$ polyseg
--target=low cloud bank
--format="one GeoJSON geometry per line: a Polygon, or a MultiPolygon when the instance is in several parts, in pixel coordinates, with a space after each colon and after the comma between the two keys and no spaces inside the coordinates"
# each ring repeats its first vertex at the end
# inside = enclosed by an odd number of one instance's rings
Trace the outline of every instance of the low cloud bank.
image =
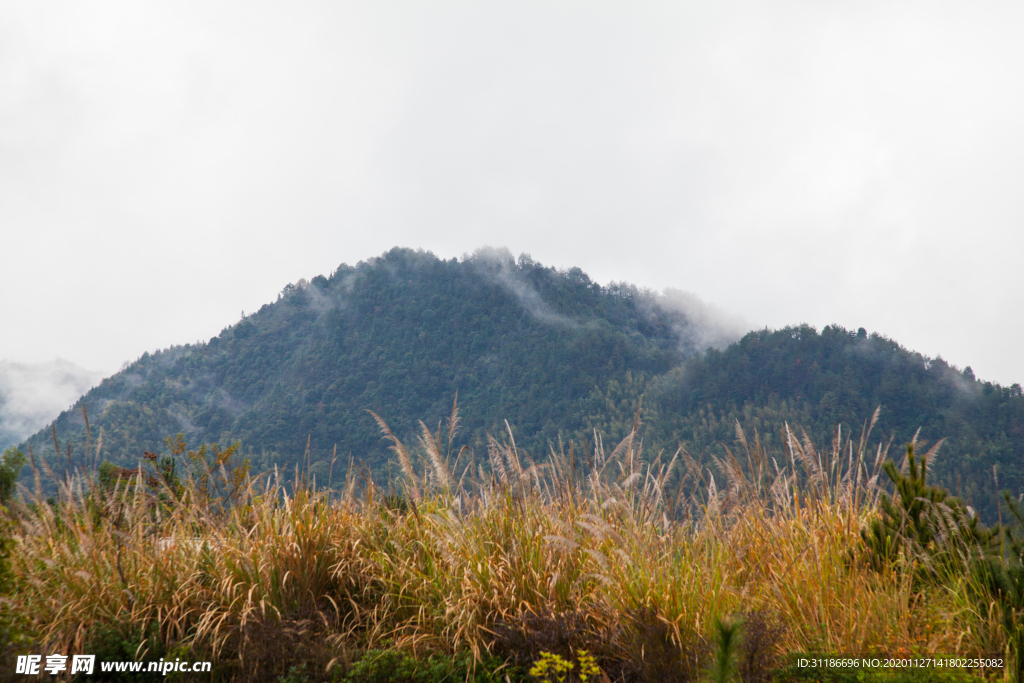
{"type": "MultiPolygon", "coordinates": [[[[683,348],[701,352],[711,348],[720,349],[739,339],[752,328],[743,318],[702,300],[690,292],[669,288],[659,294],[623,283],[621,286],[637,291],[636,305],[651,315],[666,315],[675,322],[673,326],[683,348]]],[[[573,320],[557,313],[545,302],[540,294],[521,274],[523,265],[534,263],[528,255],[520,255],[518,265],[508,248],[483,248],[463,258],[477,264],[478,270],[515,296],[528,312],[539,320],[568,327],[578,327],[584,321],[573,320]]]]}
{"type": "Polygon", "coordinates": [[[704,351],[710,348],[720,349],[738,340],[751,329],[750,325],[741,317],[702,300],[693,294],[685,291],[668,288],[656,300],[657,306],[670,312],[681,313],[689,324],[676,326],[676,331],[682,341],[692,344],[695,350],[704,351]]]}
{"type": "Polygon", "coordinates": [[[103,373],[84,369],[66,360],[59,359],[46,363],[22,364],[0,360],[0,449],[15,445],[44,426],[73,404],[85,393],[103,379],[103,373]]]}

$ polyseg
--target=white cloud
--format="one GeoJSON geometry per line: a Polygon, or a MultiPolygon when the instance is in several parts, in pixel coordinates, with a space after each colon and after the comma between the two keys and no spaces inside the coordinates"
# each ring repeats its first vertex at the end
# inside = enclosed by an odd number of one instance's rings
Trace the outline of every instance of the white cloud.
{"type": "Polygon", "coordinates": [[[58,359],[47,363],[23,364],[0,361],[0,449],[19,442],[56,418],[60,412],[69,408],[85,393],[102,379],[102,374],[83,369],[67,361],[58,359]]]}
{"type": "Polygon", "coordinates": [[[9,2],[0,7],[0,236],[7,290],[24,294],[0,297],[0,317],[30,331],[0,339],[0,357],[36,362],[57,355],[109,371],[148,350],[208,337],[275,296],[283,285],[404,245],[451,257],[494,243],[561,268],[580,266],[595,279],[690,291],[763,327],[806,322],[868,328],[1007,384],[1024,380],[1024,361],[1014,343],[1024,332],[1024,290],[1017,281],[1024,244],[1024,208],[1018,189],[1024,179],[1024,45],[1018,36],[1024,8],[1010,3],[530,3],[183,3],[163,4],[9,2]]]}

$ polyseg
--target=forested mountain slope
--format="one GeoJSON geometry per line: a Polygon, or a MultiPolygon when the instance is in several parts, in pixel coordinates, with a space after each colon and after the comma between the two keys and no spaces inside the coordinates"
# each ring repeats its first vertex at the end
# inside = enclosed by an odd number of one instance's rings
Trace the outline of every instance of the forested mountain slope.
{"type": "MultiPolygon", "coordinates": [[[[1002,488],[1024,492],[1024,401],[1020,386],[1002,387],[908,350],[883,337],[832,326],[819,331],[807,326],[752,332],[735,342],[697,309],[680,307],[669,298],[624,285],[600,287],[578,269],[561,272],[503,252],[484,252],[467,259],[444,261],[426,253],[395,249],[381,257],[285,288],[278,300],[206,342],[148,354],[85,395],[94,440],[103,432],[102,458],[124,465],[135,465],[144,450],[160,451],[165,437],[183,431],[190,443],[240,441],[257,470],[292,466],[303,458],[308,438],[313,471],[324,478],[334,446],[344,464],[350,455],[385,478],[389,453],[369,410],[379,413],[410,446],[421,418],[433,427],[449,412],[456,389],[463,418],[463,441],[482,455],[486,433],[504,432],[507,419],[519,445],[539,460],[556,440],[592,439],[595,428],[608,442],[621,438],[631,428],[641,397],[646,452],[683,446],[699,458],[734,443],[736,421],[781,454],[782,423],[804,427],[818,444],[829,440],[835,425],[858,433],[877,406],[882,408],[872,441],[893,439],[895,456],[920,426],[922,440],[947,439],[934,470],[939,480],[968,497],[974,506],[987,513],[995,512],[994,465],[1002,488]]],[[[79,404],[55,421],[62,452],[70,442],[73,462],[82,459],[84,422],[79,404]]],[[[49,428],[29,439],[34,452],[54,458],[49,428]]]]}
{"type": "MultiPolygon", "coordinates": [[[[449,413],[457,389],[465,434],[473,445],[483,446],[486,431],[503,431],[507,419],[524,447],[542,453],[549,438],[586,427],[582,406],[594,389],[635,374],[662,375],[696,351],[695,343],[713,341],[718,331],[695,327],[670,301],[630,286],[601,287],[576,268],[564,273],[502,252],[482,252],[469,259],[445,261],[428,254],[396,249],[379,258],[286,288],[278,299],[204,344],[180,347],[146,355],[84,396],[95,437],[103,431],[103,457],[123,465],[135,462],[144,450],[159,450],[166,435],[184,431],[190,443],[239,439],[257,467],[288,466],[302,458],[308,437],[313,460],[324,460],[336,448],[346,461],[350,453],[382,473],[387,451],[368,409],[384,417],[398,433],[412,433],[418,420],[434,421],[449,413]]],[[[82,448],[83,415],[78,407],[57,419],[58,438],[72,442],[72,456],[82,448]]],[[[48,428],[30,439],[35,452],[54,452],[48,428]]]]}
{"type": "Polygon", "coordinates": [[[854,333],[832,325],[819,332],[804,325],[777,331],[755,331],[722,351],[712,350],[687,362],[685,369],[657,378],[647,391],[662,413],[654,429],[660,442],[684,441],[696,449],[711,448],[716,441],[733,443],[736,420],[750,433],[756,428],[769,443],[781,443],[783,422],[804,427],[817,440],[825,441],[836,424],[859,433],[876,407],[882,406],[873,436],[886,440],[892,437],[896,456],[920,427],[920,438],[931,443],[946,438],[931,471],[940,482],[970,499],[978,509],[995,512],[993,466],[997,467],[1000,487],[1024,492],[1024,399],[1019,383],[1009,387],[977,380],[969,367],[960,372],[940,359],[932,359],[904,349],[895,342],[861,329],[854,333]]]}

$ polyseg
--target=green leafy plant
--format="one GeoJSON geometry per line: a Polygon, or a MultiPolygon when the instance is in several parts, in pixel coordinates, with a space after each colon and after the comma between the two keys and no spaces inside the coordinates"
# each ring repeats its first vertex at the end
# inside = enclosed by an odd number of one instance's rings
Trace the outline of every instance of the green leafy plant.
{"type": "Polygon", "coordinates": [[[530,669],[529,674],[538,680],[547,683],[564,683],[575,666],[573,662],[566,660],[560,656],[546,651],[541,651],[540,657],[530,669]]]}
{"type": "Polygon", "coordinates": [[[601,674],[601,670],[596,662],[596,658],[585,650],[580,650],[577,654],[577,661],[579,665],[579,677],[582,683],[586,683],[593,678],[595,678],[601,674]]]}
{"type": "Polygon", "coordinates": [[[546,683],[563,683],[569,679],[577,668],[576,678],[583,683],[587,682],[598,677],[602,673],[595,657],[586,650],[578,650],[576,654],[576,662],[570,661],[557,654],[545,651],[540,652],[540,657],[529,670],[529,675],[539,681],[546,683]]]}
{"type": "Polygon", "coordinates": [[[739,650],[741,635],[741,628],[744,622],[741,618],[727,619],[715,618],[714,626],[717,648],[710,673],[710,683],[730,683],[734,680],[737,669],[737,654],[739,650]]]}
{"type": "Polygon", "coordinates": [[[277,683],[311,683],[307,669],[307,663],[303,663],[298,665],[290,667],[287,674],[277,677],[277,683]]]}

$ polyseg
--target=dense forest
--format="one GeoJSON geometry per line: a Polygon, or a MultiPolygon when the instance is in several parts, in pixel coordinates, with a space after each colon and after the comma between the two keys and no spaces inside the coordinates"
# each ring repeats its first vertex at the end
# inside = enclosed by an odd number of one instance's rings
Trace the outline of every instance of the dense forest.
{"type": "Polygon", "coordinates": [[[277,301],[231,326],[205,344],[187,345],[147,354],[94,389],[54,422],[62,457],[56,460],[50,427],[22,445],[60,468],[101,458],[130,467],[147,451],[164,451],[164,437],[183,432],[190,443],[239,442],[256,469],[291,468],[308,458],[321,482],[332,476],[331,457],[336,451],[340,470],[352,457],[384,481],[388,475],[388,451],[370,411],[386,419],[398,436],[412,445],[421,419],[433,427],[450,412],[456,391],[463,421],[462,440],[483,458],[487,433],[505,432],[507,419],[518,445],[538,460],[559,442],[620,438],[630,430],[639,407],[647,453],[684,447],[696,457],[706,457],[734,444],[737,423],[771,447],[779,448],[784,423],[805,428],[816,443],[828,442],[836,424],[858,433],[878,405],[882,410],[872,438],[906,443],[920,427],[923,440],[946,438],[934,471],[943,484],[960,491],[982,512],[994,510],[995,471],[1001,488],[1024,491],[1024,401],[1019,384],[1007,387],[977,380],[971,373],[907,350],[883,336],[829,326],[819,332],[807,326],[753,332],[736,341],[706,326],[666,297],[628,285],[599,286],[577,268],[561,271],[499,251],[445,261],[423,252],[395,249],[380,257],[285,287],[277,301]],[[100,452],[84,453],[86,406],[94,447],[102,433],[100,452]]]}

